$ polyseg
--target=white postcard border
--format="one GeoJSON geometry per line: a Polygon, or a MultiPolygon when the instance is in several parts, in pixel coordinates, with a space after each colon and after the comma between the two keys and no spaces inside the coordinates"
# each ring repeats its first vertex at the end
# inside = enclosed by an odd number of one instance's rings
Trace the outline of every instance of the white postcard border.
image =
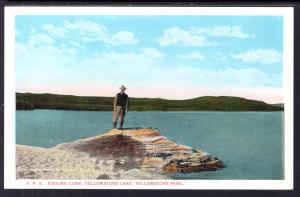
{"type": "Polygon", "coordinates": [[[254,189],[267,190],[265,189],[282,190],[293,189],[293,155],[294,151],[293,146],[293,112],[293,98],[294,94],[293,77],[294,56],[293,45],[294,38],[293,31],[293,7],[27,7],[14,7],[5,6],[5,40],[4,91],[5,91],[4,98],[5,107],[4,114],[4,188],[7,189],[175,189],[254,189]],[[15,123],[15,76],[14,63],[15,59],[14,55],[15,47],[15,15],[99,15],[104,15],[209,15],[243,16],[247,15],[268,16],[284,16],[284,22],[283,64],[283,83],[284,91],[283,91],[285,107],[284,116],[284,179],[282,180],[150,180],[146,181],[142,180],[44,180],[16,180],[16,176],[15,123]],[[49,185],[49,182],[63,182],[67,182],[67,185],[49,185]],[[80,181],[80,185],[75,184],[80,181]],[[115,182],[119,185],[111,184],[115,182]],[[87,185],[88,181],[92,183],[87,185]],[[129,185],[125,182],[133,184],[129,185]],[[155,186],[151,185],[155,182],[155,186]],[[106,185],[99,185],[101,183],[106,185]]]}

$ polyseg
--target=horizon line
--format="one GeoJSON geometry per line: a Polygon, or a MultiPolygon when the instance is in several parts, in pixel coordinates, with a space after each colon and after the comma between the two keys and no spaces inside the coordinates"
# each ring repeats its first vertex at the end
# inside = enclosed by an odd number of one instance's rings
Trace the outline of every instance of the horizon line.
{"type": "MultiPolygon", "coordinates": [[[[265,101],[261,100],[249,99],[244,97],[234,96],[225,96],[221,95],[217,96],[205,95],[207,96],[202,96],[196,97],[185,99],[168,99],[160,97],[132,97],[130,98],[149,99],[161,99],[166,100],[181,101],[194,99],[204,97],[227,97],[242,98],[244,99],[258,101],[263,102],[267,104],[273,105],[278,104],[284,104],[284,102],[278,103],[269,103],[265,101]]],[[[50,92],[43,93],[25,92],[17,92],[16,90],[16,94],[17,93],[27,94],[25,93],[34,94],[50,94],[57,95],[68,96],[85,97],[109,97],[113,98],[115,96],[105,96],[97,95],[99,96],[83,95],[85,96],[79,95],[69,94],[65,94],[49,93],[50,92]]]]}

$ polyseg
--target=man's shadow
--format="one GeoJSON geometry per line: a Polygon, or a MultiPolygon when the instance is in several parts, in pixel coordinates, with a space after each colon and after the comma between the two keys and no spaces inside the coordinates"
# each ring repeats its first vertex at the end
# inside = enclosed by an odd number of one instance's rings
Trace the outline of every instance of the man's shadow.
{"type": "Polygon", "coordinates": [[[120,131],[125,130],[133,130],[142,129],[142,127],[129,127],[127,128],[117,128],[117,130],[122,130],[120,131]]]}
{"type": "Polygon", "coordinates": [[[151,127],[129,127],[127,128],[119,128],[117,129],[121,131],[124,130],[133,130],[146,129],[154,129],[151,127]]]}

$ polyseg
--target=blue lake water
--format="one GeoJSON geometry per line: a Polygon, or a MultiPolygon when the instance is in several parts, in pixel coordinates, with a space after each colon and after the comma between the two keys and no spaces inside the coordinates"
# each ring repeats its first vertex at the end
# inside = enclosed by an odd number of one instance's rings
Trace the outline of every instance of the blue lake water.
{"type": "MultiPolygon", "coordinates": [[[[197,149],[200,149],[215,155],[223,161],[226,167],[222,170],[206,172],[185,174],[171,174],[172,179],[242,179],[246,180],[261,179],[283,179],[283,122],[283,112],[129,112],[125,118],[124,127],[153,127],[159,129],[162,134],[170,139],[197,149]]],[[[111,121],[112,113],[107,112],[65,111],[63,110],[36,110],[32,111],[16,111],[16,143],[35,146],[51,147],[61,143],[74,141],[78,139],[101,134],[111,129],[112,125],[111,121]]]]}

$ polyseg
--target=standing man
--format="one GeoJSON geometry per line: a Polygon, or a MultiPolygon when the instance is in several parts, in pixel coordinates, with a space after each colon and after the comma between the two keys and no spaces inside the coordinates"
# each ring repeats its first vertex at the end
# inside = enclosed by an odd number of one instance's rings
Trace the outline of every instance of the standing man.
{"type": "Polygon", "coordinates": [[[123,84],[120,88],[120,92],[116,94],[115,98],[114,99],[114,104],[113,121],[113,128],[116,128],[117,123],[119,116],[120,118],[120,129],[124,128],[123,127],[124,119],[125,115],[128,111],[129,101],[128,95],[123,92],[127,89],[124,86],[123,84]]]}

